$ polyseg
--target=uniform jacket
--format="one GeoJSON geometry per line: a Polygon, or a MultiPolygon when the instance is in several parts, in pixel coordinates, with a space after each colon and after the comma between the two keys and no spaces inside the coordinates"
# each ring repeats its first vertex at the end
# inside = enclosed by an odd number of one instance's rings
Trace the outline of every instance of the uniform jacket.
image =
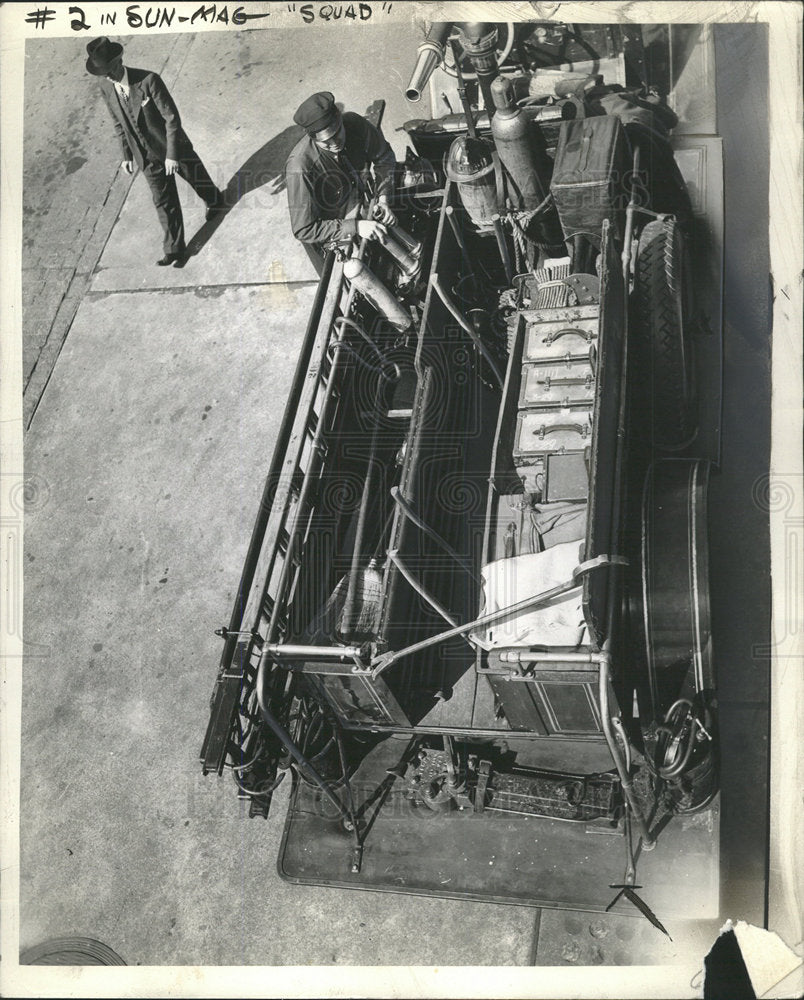
{"type": "Polygon", "coordinates": [[[131,120],[124,110],[113,83],[105,78],[99,78],[102,95],[112,117],[116,133],[121,144],[124,160],[135,160],[142,170],[144,158],[163,163],[166,158],[181,160],[186,153],[192,150],[192,145],[182,126],[178,110],[160,76],[154,72],[127,67],[129,90],[129,105],[131,120]]]}
{"type": "Polygon", "coordinates": [[[345,213],[360,201],[368,189],[373,165],[378,195],[387,192],[392,187],[395,156],[383,134],[363,117],[353,112],[345,112],[342,117],[346,134],[344,151],[337,155],[321,149],[309,136],[304,136],[292,150],[286,165],[286,180],[291,227],[295,237],[303,243],[324,243],[356,236],[356,218],[344,219],[345,213]]]}

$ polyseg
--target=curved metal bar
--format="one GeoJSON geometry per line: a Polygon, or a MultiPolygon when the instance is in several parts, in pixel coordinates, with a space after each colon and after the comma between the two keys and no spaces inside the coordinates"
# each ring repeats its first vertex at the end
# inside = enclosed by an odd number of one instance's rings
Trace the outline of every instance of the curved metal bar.
{"type": "Polygon", "coordinates": [[[384,368],[372,364],[346,341],[332,343],[327,352],[327,356],[331,363],[334,361],[334,354],[338,351],[345,351],[354,357],[361,364],[370,371],[376,373],[382,379],[389,381],[397,381],[402,376],[398,365],[393,362],[389,362],[381,357],[384,368]]]}
{"type": "Polygon", "coordinates": [[[265,695],[265,665],[268,657],[263,656],[260,662],[257,675],[256,685],[257,701],[264,720],[280,742],[288,751],[299,766],[303,768],[317,786],[336,809],[342,820],[351,822],[349,815],[338,798],[295,743],[289,734],[269,709],[265,695]]]}
{"type": "Polygon", "coordinates": [[[456,626],[459,630],[458,634],[462,631],[466,631],[466,626],[458,626],[454,618],[450,614],[424,587],[410,572],[401,560],[397,550],[392,550],[388,552],[388,557],[394,564],[402,575],[414,590],[440,615],[452,626],[456,626]]]}
{"type": "MultiPolygon", "coordinates": [[[[577,580],[572,579],[538,595],[534,595],[518,603],[488,614],[467,623],[430,637],[397,651],[391,651],[381,655],[375,659],[372,674],[375,678],[386,669],[399,659],[468,632],[490,626],[510,618],[516,617],[543,604],[547,604],[554,599],[575,588],[579,585],[577,580]]],[[[473,639],[473,645],[484,646],[481,641],[473,639]]]]}
{"type": "Polygon", "coordinates": [[[612,722],[609,711],[608,690],[610,679],[611,656],[609,652],[599,653],[599,698],[602,727],[611,756],[620,777],[624,795],[642,839],[642,845],[645,850],[651,850],[656,844],[650,833],[640,805],[634,793],[632,780],[618,749],[612,729],[612,722]]]}
{"type": "Polygon", "coordinates": [[[366,332],[361,325],[349,317],[345,316],[337,317],[333,325],[337,327],[346,326],[358,333],[368,344],[373,350],[382,363],[386,363],[385,356],[372,338],[366,332]]]}
{"type": "Polygon", "coordinates": [[[390,491],[391,497],[402,512],[413,524],[430,537],[453,558],[464,571],[479,585],[480,582],[471,565],[460,556],[441,535],[419,518],[402,495],[399,486],[393,486],[390,491]]]}
{"type": "Polygon", "coordinates": [[[441,285],[439,275],[434,271],[430,278],[430,284],[437,293],[445,306],[462,328],[468,335],[479,352],[491,368],[500,386],[504,385],[504,379],[494,359],[483,344],[475,329],[461,313],[449,294],[441,285]]]}

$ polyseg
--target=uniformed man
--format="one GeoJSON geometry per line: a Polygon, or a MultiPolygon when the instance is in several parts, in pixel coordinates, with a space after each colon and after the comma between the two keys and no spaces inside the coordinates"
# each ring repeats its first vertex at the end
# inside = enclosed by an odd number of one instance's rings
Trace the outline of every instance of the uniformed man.
{"type": "Polygon", "coordinates": [[[286,167],[286,178],[291,226],[294,236],[303,243],[320,276],[326,250],[355,236],[386,242],[386,225],[395,225],[396,219],[388,204],[393,185],[395,155],[381,131],[361,116],[352,112],[340,113],[330,92],[318,92],[304,101],[294,115],[294,121],[307,132],[290,153],[286,167]],[[377,195],[373,219],[360,218],[373,192],[377,195]]]}

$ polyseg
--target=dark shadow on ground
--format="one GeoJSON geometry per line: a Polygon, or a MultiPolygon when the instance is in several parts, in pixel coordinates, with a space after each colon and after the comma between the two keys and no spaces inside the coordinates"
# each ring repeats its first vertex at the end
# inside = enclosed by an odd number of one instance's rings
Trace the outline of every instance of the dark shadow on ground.
{"type": "Polygon", "coordinates": [[[257,189],[270,185],[269,194],[277,195],[286,189],[285,165],[290,152],[305,132],[299,127],[294,125],[285,129],[268,141],[242,164],[228,182],[224,190],[225,207],[202,225],[188,242],[186,254],[188,258],[197,255],[212,237],[225,218],[231,208],[247,195],[257,189]]]}

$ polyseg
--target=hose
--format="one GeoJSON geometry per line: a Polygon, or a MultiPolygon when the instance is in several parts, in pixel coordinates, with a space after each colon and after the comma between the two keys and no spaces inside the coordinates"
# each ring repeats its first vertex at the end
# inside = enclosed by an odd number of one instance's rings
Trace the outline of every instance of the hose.
{"type": "Polygon", "coordinates": [[[510,217],[511,223],[515,254],[515,271],[520,274],[522,270],[522,265],[526,254],[525,235],[521,227],[513,216],[510,217]]]}
{"type": "Polygon", "coordinates": [[[450,296],[440,283],[438,273],[432,272],[430,278],[431,285],[437,293],[445,306],[461,327],[469,336],[478,351],[488,364],[501,388],[504,384],[504,378],[493,358],[483,344],[481,339],[473,327],[462,314],[450,296]]]}
{"type": "Polygon", "coordinates": [[[663,723],[657,727],[657,740],[654,763],[656,774],[665,781],[670,781],[679,777],[687,768],[693,753],[699,728],[705,732],[699,716],[700,709],[696,708],[691,701],[682,698],[673,703],[665,714],[663,723]],[[663,763],[673,741],[678,741],[681,745],[670,764],[663,763]],[[688,730],[685,736],[684,730],[689,722],[688,730]],[[679,714],[679,709],[685,709],[684,714],[679,714]]]}
{"type": "Polygon", "coordinates": [[[334,327],[340,327],[345,326],[357,332],[366,342],[372,349],[377,356],[381,364],[387,364],[387,359],[374,341],[359,324],[350,318],[341,315],[334,322],[334,327]]]}
{"type": "Polygon", "coordinates": [[[278,776],[265,788],[260,787],[250,788],[245,786],[233,771],[233,779],[238,788],[244,793],[251,797],[260,798],[273,793],[281,783],[285,776],[285,772],[280,772],[278,776]]]}

